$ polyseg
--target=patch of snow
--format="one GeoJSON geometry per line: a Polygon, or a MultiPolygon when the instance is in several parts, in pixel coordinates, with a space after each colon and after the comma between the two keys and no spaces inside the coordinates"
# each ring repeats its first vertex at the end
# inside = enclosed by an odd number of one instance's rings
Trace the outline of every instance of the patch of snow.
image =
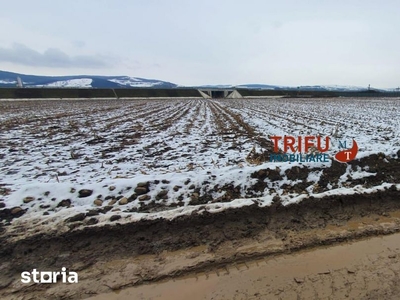
{"type": "Polygon", "coordinates": [[[0,84],[15,84],[18,83],[14,80],[0,80],[0,84]]]}
{"type": "Polygon", "coordinates": [[[122,79],[108,79],[108,81],[123,85],[127,85],[133,87],[138,87],[143,88],[148,87],[152,87],[163,84],[163,82],[159,82],[145,81],[141,79],[133,77],[126,77],[122,79]]]}
{"type": "Polygon", "coordinates": [[[91,88],[92,80],[93,79],[87,78],[84,78],[80,79],[73,79],[62,81],[58,81],[40,86],[41,87],[48,87],[67,88],[91,88]]]}
{"type": "Polygon", "coordinates": [[[364,91],[368,89],[367,87],[352,86],[338,85],[317,85],[316,87],[324,88],[325,89],[331,91],[343,90],[346,91],[364,91]]]}

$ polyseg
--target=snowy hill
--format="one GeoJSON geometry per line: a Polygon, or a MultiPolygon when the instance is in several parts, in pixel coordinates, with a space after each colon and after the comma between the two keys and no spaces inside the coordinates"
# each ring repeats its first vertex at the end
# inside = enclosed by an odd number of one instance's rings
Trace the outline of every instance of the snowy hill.
{"type": "MultiPolygon", "coordinates": [[[[259,84],[223,85],[217,85],[185,86],[176,84],[169,82],[153,79],[147,79],[138,77],[122,76],[100,76],[86,75],[64,76],[44,76],[28,75],[9,72],[4,71],[0,71],[0,87],[15,87],[17,83],[17,77],[20,77],[25,87],[38,87],[61,88],[168,88],[188,88],[211,89],[229,89],[233,88],[242,89],[273,90],[291,90],[314,91],[335,91],[339,92],[360,91],[366,91],[369,87],[330,85],[298,86],[300,87],[259,84]]],[[[376,91],[394,91],[398,89],[372,89],[376,91]]]]}
{"type": "Polygon", "coordinates": [[[324,85],[304,86],[300,86],[296,87],[290,86],[279,86],[275,85],[257,84],[246,84],[242,85],[237,85],[236,88],[249,89],[275,90],[291,90],[314,91],[338,91],[342,92],[353,91],[365,91],[369,88],[367,87],[351,86],[329,85],[324,85]]]}
{"type": "Polygon", "coordinates": [[[65,76],[42,76],[28,75],[2,71],[0,71],[0,87],[15,87],[17,83],[17,77],[20,77],[26,87],[75,88],[122,88],[143,87],[150,88],[154,87],[161,88],[172,88],[176,87],[176,84],[159,80],[148,79],[125,76],[97,76],[87,75],[65,76]]]}
{"type": "MultiPolygon", "coordinates": [[[[339,92],[362,91],[366,91],[369,87],[350,86],[332,85],[325,85],[303,86],[285,86],[262,84],[242,84],[238,85],[207,85],[197,86],[197,88],[204,89],[213,89],[211,88],[220,89],[228,89],[232,88],[241,89],[245,89],[268,90],[284,90],[288,91],[292,90],[313,91],[335,91],[339,92]]],[[[390,90],[378,89],[372,89],[379,91],[388,91],[390,90]]]]}
{"type": "MultiPolygon", "coordinates": [[[[75,79],[60,81],[56,81],[52,83],[45,85],[43,85],[43,87],[70,88],[81,88],[79,87],[87,88],[91,88],[93,80],[89,78],[84,78],[82,79],[75,79]]],[[[37,85],[38,87],[40,86],[38,85],[37,85]]]]}

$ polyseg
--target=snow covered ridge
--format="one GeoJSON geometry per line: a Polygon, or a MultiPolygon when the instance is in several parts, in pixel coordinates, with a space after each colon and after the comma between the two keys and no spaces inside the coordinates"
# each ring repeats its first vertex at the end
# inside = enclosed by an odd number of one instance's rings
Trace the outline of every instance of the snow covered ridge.
{"type": "MultiPolygon", "coordinates": [[[[215,212],[232,207],[251,205],[267,206],[277,199],[285,205],[310,197],[322,197],[352,193],[359,194],[399,188],[400,178],[400,116],[398,99],[290,99],[252,100],[234,99],[217,101],[201,99],[195,100],[173,99],[169,101],[151,100],[12,101],[0,101],[0,222],[9,230],[27,225],[25,233],[31,234],[39,230],[56,230],[61,232],[82,226],[98,226],[110,223],[130,222],[151,218],[174,218],[179,215],[205,211],[215,212]],[[310,135],[333,136],[332,141],[356,139],[360,147],[356,159],[346,165],[330,159],[328,162],[268,162],[263,155],[272,151],[270,139],[272,135],[310,135]]],[[[332,158],[336,152],[334,148],[326,153],[332,158]]]]}
{"type": "Polygon", "coordinates": [[[41,85],[36,85],[36,87],[48,87],[67,88],[90,88],[93,86],[91,85],[93,80],[89,78],[84,78],[82,79],[75,79],[60,81],[53,82],[45,85],[39,86],[41,85]]]}
{"type": "Polygon", "coordinates": [[[122,86],[136,87],[145,88],[152,87],[156,87],[164,84],[160,81],[151,80],[147,80],[142,78],[138,78],[125,76],[126,77],[122,77],[114,79],[107,79],[111,82],[114,82],[122,86]]]}
{"type": "MultiPolygon", "coordinates": [[[[243,89],[283,90],[321,91],[353,92],[362,91],[366,91],[370,87],[355,86],[333,85],[294,86],[286,86],[263,84],[241,84],[237,85],[223,84],[225,85],[216,84],[196,86],[185,86],[161,80],[127,76],[111,76],[89,75],[55,76],[43,76],[29,75],[0,71],[0,87],[15,87],[17,82],[17,77],[20,77],[26,87],[43,87],[76,88],[166,88],[179,88],[226,89],[234,88],[243,89]]],[[[372,88],[374,90],[384,92],[399,92],[398,88],[383,88],[378,89],[372,88]]]]}
{"type": "Polygon", "coordinates": [[[144,87],[149,88],[153,87],[164,88],[173,88],[177,86],[176,84],[160,80],[140,78],[139,77],[119,76],[108,76],[86,75],[60,76],[43,76],[27,75],[15,73],[0,71],[0,87],[16,87],[17,77],[20,77],[25,87],[35,87],[42,88],[46,87],[53,88],[121,88],[144,87]]]}

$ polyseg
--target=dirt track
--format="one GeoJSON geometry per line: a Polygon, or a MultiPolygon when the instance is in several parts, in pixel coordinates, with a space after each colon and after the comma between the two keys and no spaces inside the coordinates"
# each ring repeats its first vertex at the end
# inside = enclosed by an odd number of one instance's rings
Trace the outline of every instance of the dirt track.
{"type": "Polygon", "coordinates": [[[0,266],[2,287],[0,294],[15,299],[83,299],[96,294],[119,290],[130,286],[153,282],[188,274],[202,274],[206,276],[213,273],[223,273],[231,263],[244,264],[248,261],[291,252],[307,248],[335,243],[369,236],[389,234],[400,231],[400,209],[399,192],[395,187],[384,191],[368,195],[351,195],[320,200],[313,199],[305,200],[298,205],[282,206],[278,203],[270,207],[261,209],[256,205],[238,210],[233,209],[216,214],[205,214],[181,217],[172,221],[153,220],[107,228],[94,228],[59,236],[49,237],[43,236],[8,244],[4,241],[1,254],[3,262],[0,266]],[[33,269],[57,271],[64,266],[80,275],[79,285],[23,285],[20,281],[20,273],[25,270],[33,269]]]}
{"type": "Polygon", "coordinates": [[[259,259],[239,264],[230,264],[220,271],[209,274],[194,274],[175,280],[170,279],[162,282],[127,289],[122,291],[94,296],[91,300],[163,299],[168,300],[193,299],[191,300],[211,299],[302,299],[400,299],[400,279],[398,275],[400,271],[400,233],[388,236],[373,238],[353,243],[346,243],[341,245],[304,251],[294,254],[282,255],[271,258],[259,259]]]}

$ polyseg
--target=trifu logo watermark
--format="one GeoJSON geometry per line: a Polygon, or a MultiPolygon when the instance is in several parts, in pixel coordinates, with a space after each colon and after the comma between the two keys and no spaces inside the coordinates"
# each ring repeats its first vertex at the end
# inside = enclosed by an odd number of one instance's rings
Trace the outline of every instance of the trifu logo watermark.
{"type": "MultiPolygon", "coordinates": [[[[330,162],[330,157],[326,152],[330,150],[331,142],[330,137],[325,137],[324,139],[320,136],[300,136],[296,137],[290,136],[270,136],[271,139],[274,145],[274,151],[276,154],[270,154],[270,162],[330,162]],[[283,153],[279,153],[279,142],[283,141],[283,153]]],[[[353,139],[351,148],[347,149],[347,145],[346,141],[339,141],[339,151],[334,156],[337,161],[345,163],[355,159],[358,152],[358,147],[357,142],[353,139]]]]}
{"type": "Polygon", "coordinates": [[[78,283],[78,274],[75,272],[66,272],[66,267],[62,267],[61,272],[41,271],[34,269],[30,272],[26,271],[21,273],[21,283],[30,283],[32,282],[37,283],[55,283],[59,282],[66,283],[78,283]]]}

